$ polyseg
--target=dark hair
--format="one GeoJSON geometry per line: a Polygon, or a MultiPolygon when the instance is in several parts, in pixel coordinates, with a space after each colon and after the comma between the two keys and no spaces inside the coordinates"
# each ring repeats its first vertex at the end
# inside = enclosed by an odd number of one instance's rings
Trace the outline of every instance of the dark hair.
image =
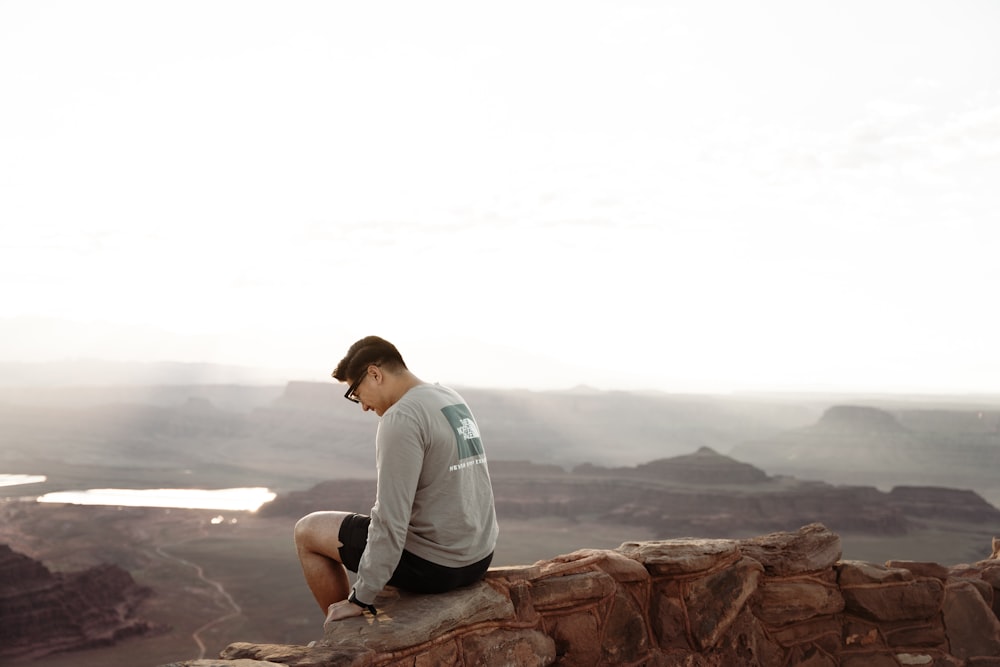
{"type": "Polygon", "coordinates": [[[336,368],[332,373],[332,377],[342,382],[355,381],[363,374],[369,365],[377,365],[392,371],[408,368],[396,347],[388,341],[377,336],[368,336],[353,343],[344,358],[338,363],[336,368]]]}

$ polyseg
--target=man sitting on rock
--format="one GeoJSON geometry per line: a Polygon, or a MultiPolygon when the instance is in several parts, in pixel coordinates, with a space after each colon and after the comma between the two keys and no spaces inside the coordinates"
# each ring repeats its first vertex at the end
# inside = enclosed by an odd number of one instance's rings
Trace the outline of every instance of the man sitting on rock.
{"type": "Polygon", "coordinates": [[[326,615],[326,623],[375,611],[373,601],[386,584],[417,593],[440,593],[481,580],[490,565],[498,534],[492,488],[479,428],[468,406],[458,393],[441,385],[425,383],[408,370],[395,345],[371,335],[354,343],[331,375],[350,386],[344,396],[380,417],[375,440],[377,485],[375,505],[368,516],[338,511],[311,512],[295,525],[295,544],[308,586],[326,615]],[[358,574],[352,591],[345,568],[358,574]]]}

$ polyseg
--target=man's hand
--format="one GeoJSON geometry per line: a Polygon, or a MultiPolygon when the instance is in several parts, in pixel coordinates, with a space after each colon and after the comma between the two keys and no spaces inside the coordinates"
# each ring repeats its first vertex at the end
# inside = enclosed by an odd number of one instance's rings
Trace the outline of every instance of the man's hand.
{"type": "Polygon", "coordinates": [[[325,630],[330,624],[343,619],[362,615],[364,611],[361,607],[343,599],[342,601],[331,604],[328,608],[326,619],[324,623],[325,630]]]}

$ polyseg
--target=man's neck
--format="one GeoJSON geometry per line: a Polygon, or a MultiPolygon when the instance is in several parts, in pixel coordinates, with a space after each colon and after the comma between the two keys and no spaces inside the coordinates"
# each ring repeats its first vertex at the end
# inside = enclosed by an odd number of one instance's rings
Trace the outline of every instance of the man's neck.
{"type": "Polygon", "coordinates": [[[414,387],[425,383],[408,370],[404,370],[399,374],[393,377],[391,389],[391,405],[399,401],[408,391],[414,387]]]}

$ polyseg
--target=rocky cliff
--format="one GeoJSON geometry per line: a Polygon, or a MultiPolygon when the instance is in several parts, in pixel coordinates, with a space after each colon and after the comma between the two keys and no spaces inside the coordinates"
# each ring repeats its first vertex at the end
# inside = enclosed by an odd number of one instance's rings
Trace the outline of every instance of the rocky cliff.
{"type": "Polygon", "coordinates": [[[139,603],[149,595],[150,591],[136,584],[129,573],[114,565],[104,565],[73,573],[52,573],[41,563],[0,544],[0,658],[35,657],[51,653],[112,644],[123,637],[146,634],[152,630],[149,624],[135,616],[134,612],[139,603]]]}
{"type": "Polygon", "coordinates": [[[311,646],[231,644],[218,659],[175,663],[170,667],[344,667],[470,665],[623,665],[728,667],[732,666],[891,667],[918,665],[961,667],[1000,667],[1000,553],[977,563],[947,568],[938,564],[902,561],[880,564],[841,560],[840,538],[818,523],[797,530],[742,540],[683,539],[628,543],[614,550],[583,550],[528,566],[492,569],[482,583],[438,596],[418,596],[388,590],[377,601],[381,613],[335,623],[311,646]]]}

